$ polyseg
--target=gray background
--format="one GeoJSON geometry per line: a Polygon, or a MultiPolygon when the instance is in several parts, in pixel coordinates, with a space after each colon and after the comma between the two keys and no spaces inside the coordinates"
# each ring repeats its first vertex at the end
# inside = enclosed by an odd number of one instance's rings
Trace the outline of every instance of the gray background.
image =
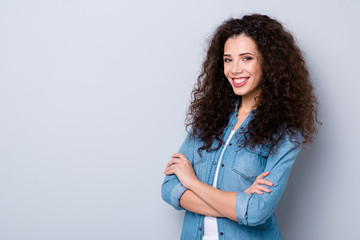
{"type": "Polygon", "coordinates": [[[183,212],[178,212],[161,200],[160,193],[164,167],[172,154],[177,151],[185,135],[183,124],[191,90],[199,71],[206,46],[206,40],[223,20],[249,13],[260,12],[277,18],[293,33],[305,55],[321,106],[320,120],[324,123],[315,142],[302,151],[293,169],[289,183],[276,214],[284,239],[356,239],[359,229],[358,170],[360,166],[358,144],[360,115],[358,108],[359,79],[358,74],[360,5],[358,1],[191,1],[163,1],[67,0],[57,1],[35,0],[31,1],[1,0],[0,9],[0,240],[83,239],[154,239],[158,240],[179,239],[183,212]]]}

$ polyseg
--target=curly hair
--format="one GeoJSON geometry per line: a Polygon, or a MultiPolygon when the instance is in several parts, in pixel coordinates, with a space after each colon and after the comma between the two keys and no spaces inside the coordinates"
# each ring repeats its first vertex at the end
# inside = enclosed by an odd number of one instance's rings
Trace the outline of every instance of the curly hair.
{"type": "Polygon", "coordinates": [[[302,134],[304,144],[311,142],[316,132],[318,102],[314,94],[308,71],[303,57],[292,35],[276,20],[264,15],[254,14],[244,16],[240,19],[229,19],[217,28],[209,43],[207,54],[203,63],[201,72],[193,89],[191,102],[186,119],[186,127],[192,126],[190,137],[199,137],[204,144],[200,149],[209,151],[219,149],[223,143],[222,138],[224,130],[228,123],[230,114],[234,109],[237,99],[241,100],[241,96],[237,96],[234,92],[224,73],[224,64],[223,60],[224,46],[227,39],[241,35],[249,37],[255,42],[262,57],[262,78],[259,84],[259,95],[255,98],[256,110],[254,116],[246,128],[244,146],[269,143],[275,145],[285,131],[289,132],[291,138],[295,139],[296,131],[302,134]],[[210,149],[214,141],[218,143],[216,147],[210,149]]]}

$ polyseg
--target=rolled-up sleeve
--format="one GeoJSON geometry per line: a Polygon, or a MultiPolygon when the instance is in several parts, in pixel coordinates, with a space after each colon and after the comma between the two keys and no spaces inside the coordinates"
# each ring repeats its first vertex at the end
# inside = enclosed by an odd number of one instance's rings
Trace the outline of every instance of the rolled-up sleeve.
{"type": "Polygon", "coordinates": [[[301,144],[297,144],[290,141],[289,137],[286,135],[279,143],[277,151],[269,155],[264,172],[270,171],[270,174],[264,178],[270,180],[274,185],[270,187],[266,185],[271,191],[270,193],[256,194],[247,194],[243,192],[238,192],[236,196],[236,205],[235,205],[238,222],[240,224],[251,226],[259,225],[265,223],[268,218],[272,215],[275,210],[286,187],[287,183],[292,167],[301,148],[301,144]]]}
{"type": "MultiPolygon", "coordinates": [[[[175,174],[171,174],[173,175],[166,175],[163,183],[161,189],[162,199],[166,202],[171,205],[177,210],[181,210],[185,209],[181,207],[179,201],[183,193],[187,190],[181,183],[175,174]]],[[[183,153],[191,163],[193,163],[194,141],[195,140],[190,138],[190,134],[188,133],[183,143],[178,152],[179,153],[183,153]]]]}
{"type": "Polygon", "coordinates": [[[186,189],[180,182],[176,176],[177,175],[170,175],[166,176],[164,181],[162,185],[162,199],[166,202],[171,205],[177,210],[181,210],[183,209],[180,205],[179,200],[182,195],[186,190],[186,189]]]}

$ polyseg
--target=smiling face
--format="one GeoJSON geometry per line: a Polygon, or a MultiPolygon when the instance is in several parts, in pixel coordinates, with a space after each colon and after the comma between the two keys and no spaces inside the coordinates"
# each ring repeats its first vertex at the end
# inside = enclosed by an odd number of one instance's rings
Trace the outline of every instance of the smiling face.
{"type": "Polygon", "coordinates": [[[224,53],[223,57],[224,61],[224,73],[231,85],[235,94],[243,98],[250,99],[254,99],[258,91],[258,87],[262,77],[261,56],[256,44],[252,39],[248,37],[243,34],[230,38],[226,40],[224,47],[224,53]]]}

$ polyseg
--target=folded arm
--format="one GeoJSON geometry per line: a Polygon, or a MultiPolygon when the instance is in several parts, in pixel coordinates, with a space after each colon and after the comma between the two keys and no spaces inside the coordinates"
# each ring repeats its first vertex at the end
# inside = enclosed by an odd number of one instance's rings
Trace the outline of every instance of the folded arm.
{"type": "MultiPolygon", "coordinates": [[[[245,192],[228,192],[217,189],[200,181],[196,176],[190,163],[183,154],[174,154],[173,158],[168,165],[165,174],[175,174],[185,189],[189,189],[205,203],[221,215],[230,219],[238,222],[239,224],[255,226],[264,223],[273,213],[285,188],[290,172],[292,166],[300,149],[300,148],[290,147],[285,151],[281,150],[276,153],[269,156],[265,170],[272,173],[267,176],[267,180],[275,184],[270,187],[271,193],[267,194],[248,194],[245,192]]],[[[181,203],[185,206],[188,206],[186,200],[181,203]]],[[[197,208],[192,210],[196,212],[197,208]]]]}
{"type": "Polygon", "coordinates": [[[195,193],[190,190],[186,190],[180,199],[180,206],[189,211],[203,215],[217,217],[225,217],[200,198],[195,193]]]}

